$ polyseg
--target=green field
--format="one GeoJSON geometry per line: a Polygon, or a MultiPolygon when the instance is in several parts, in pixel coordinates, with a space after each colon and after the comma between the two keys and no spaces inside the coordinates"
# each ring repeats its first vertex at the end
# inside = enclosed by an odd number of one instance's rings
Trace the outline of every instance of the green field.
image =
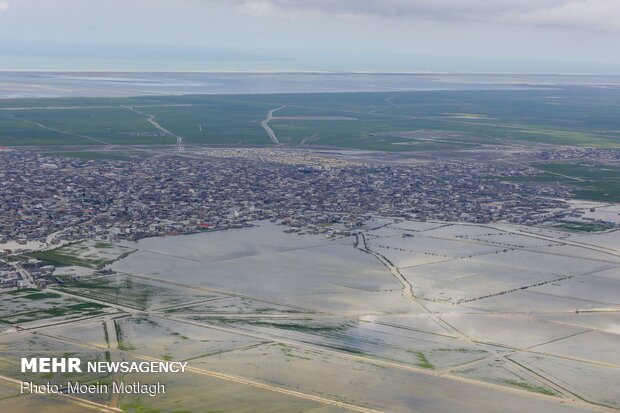
{"type": "MultiPolygon", "coordinates": [[[[620,167],[602,164],[587,164],[550,162],[548,163],[534,163],[529,165],[539,170],[539,174],[510,177],[489,177],[489,178],[522,183],[541,183],[560,184],[571,188],[575,198],[586,200],[604,202],[620,202],[620,167]]],[[[583,229],[574,229],[582,231],[588,231],[592,230],[587,226],[583,229]]]]}
{"type": "Polygon", "coordinates": [[[552,228],[574,232],[596,232],[611,229],[607,226],[587,222],[567,221],[560,221],[550,225],[552,228]]]}
{"type": "MultiPolygon", "coordinates": [[[[159,136],[158,130],[146,121],[145,117],[118,106],[114,108],[103,107],[80,109],[61,109],[57,110],[41,109],[14,111],[0,111],[0,128],[2,135],[0,142],[5,145],[90,145],[113,144],[173,144],[176,140],[171,136],[159,136]]],[[[54,107],[54,102],[48,102],[54,107]]]]}
{"type": "Polygon", "coordinates": [[[612,166],[599,164],[586,164],[550,163],[532,165],[547,173],[542,175],[550,180],[563,182],[575,187],[574,194],[576,198],[595,201],[610,202],[620,202],[620,168],[616,166],[612,166]]]}
{"type": "Polygon", "coordinates": [[[507,143],[548,144],[620,148],[620,91],[611,89],[569,88],[564,89],[504,91],[430,91],[381,93],[318,93],[300,94],[156,96],[127,98],[10,99],[0,101],[0,145],[116,145],[175,144],[175,138],[159,130],[147,120],[150,115],[164,128],[183,137],[187,144],[234,145],[272,145],[260,124],[269,110],[284,106],[270,124],[281,143],[293,145],[314,145],[397,151],[419,151],[470,148],[485,144],[500,146],[507,143]],[[411,131],[439,132],[427,138],[406,135],[411,131]],[[328,119],[324,117],[337,117],[350,119],[328,119]]]}
{"type": "Polygon", "coordinates": [[[129,248],[117,245],[100,242],[87,241],[66,245],[62,247],[50,250],[33,252],[28,254],[28,257],[36,258],[59,266],[78,266],[98,269],[118,259],[125,257],[135,251],[129,248]]]}

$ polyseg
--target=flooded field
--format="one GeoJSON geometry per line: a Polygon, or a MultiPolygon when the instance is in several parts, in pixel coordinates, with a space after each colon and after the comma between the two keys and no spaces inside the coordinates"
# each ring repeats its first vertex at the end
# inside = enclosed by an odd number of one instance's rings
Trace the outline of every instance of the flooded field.
{"type": "Polygon", "coordinates": [[[283,232],[284,227],[262,221],[256,227],[184,236],[147,239],[110,246],[110,257],[82,249],[62,253],[85,261],[80,266],[93,269],[93,259],[103,259],[113,275],[93,275],[43,291],[27,290],[4,294],[0,314],[0,411],[28,411],[39,402],[48,412],[120,409],[129,412],[456,412],[522,412],[570,412],[611,411],[620,408],[619,382],[620,372],[620,232],[581,235],[555,230],[508,225],[484,226],[382,219],[337,239],[283,232]],[[19,373],[18,358],[41,354],[73,354],[88,360],[155,360],[188,362],[188,371],[182,374],[125,374],[80,378],[92,381],[160,381],[169,387],[165,394],[152,397],[127,394],[117,397],[99,396],[77,401],[60,395],[56,397],[17,395],[16,380],[68,380],[64,377],[19,373]]]}
{"type": "Polygon", "coordinates": [[[0,309],[0,320],[2,324],[18,325],[23,328],[38,325],[42,320],[46,325],[53,321],[57,323],[77,318],[92,317],[116,311],[115,309],[103,304],[82,300],[72,296],[64,295],[54,292],[41,292],[35,289],[23,289],[15,291],[1,293],[0,298],[2,305],[0,309]]]}
{"type": "Polygon", "coordinates": [[[398,281],[386,274],[386,268],[375,258],[352,247],[353,241],[350,237],[332,241],[316,236],[302,236],[282,232],[284,228],[264,222],[259,228],[249,228],[172,238],[150,238],[131,245],[138,248],[137,252],[112,265],[113,269],[121,273],[136,274],[156,279],[206,288],[212,291],[225,291],[302,308],[307,311],[337,311],[355,314],[361,312],[410,311],[416,308],[415,304],[401,297],[401,287],[398,281]]]}

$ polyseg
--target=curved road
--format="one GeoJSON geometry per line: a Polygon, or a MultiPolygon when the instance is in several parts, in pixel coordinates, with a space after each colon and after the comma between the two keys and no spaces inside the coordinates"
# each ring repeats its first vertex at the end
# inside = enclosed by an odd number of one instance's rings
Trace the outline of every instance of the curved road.
{"type": "Polygon", "coordinates": [[[147,116],[147,121],[156,128],[162,132],[175,138],[176,138],[177,151],[184,152],[183,137],[180,136],[166,129],[159,124],[155,120],[155,116],[153,115],[136,110],[133,106],[123,106],[134,112],[142,115],[147,116]]]}
{"type": "Polygon", "coordinates": [[[286,105],[284,105],[277,108],[271,110],[267,113],[267,117],[262,121],[260,123],[262,127],[267,133],[272,142],[277,145],[281,145],[274,132],[269,126],[268,124],[273,118],[273,113],[286,107],[286,105]]]}

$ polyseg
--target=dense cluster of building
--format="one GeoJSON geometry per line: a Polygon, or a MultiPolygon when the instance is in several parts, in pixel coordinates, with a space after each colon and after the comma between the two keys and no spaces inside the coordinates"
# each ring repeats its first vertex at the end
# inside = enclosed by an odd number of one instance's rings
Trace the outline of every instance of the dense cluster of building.
{"type": "Polygon", "coordinates": [[[538,152],[532,155],[535,159],[546,161],[582,159],[591,160],[620,160],[620,150],[614,149],[567,147],[551,151],[544,151],[538,152]]]}
{"type": "Polygon", "coordinates": [[[9,263],[4,261],[0,258],[0,289],[5,288],[12,288],[25,286],[21,275],[15,267],[9,263]]]}
{"type": "Polygon", "coordinates": [[[561,198],[567,195],[562,189],[547,187],[522,187],[490,177],[522,175],[527,171],[480,163],[434,163],[421,166],[350,166],[327,168],[238,159],[156,158],[139,162],[44,157],[25,152],[8,152],[0,154],[0,241],[15,240],[23,243],[34,240],[53,244],[61,241],[87,238],[106,239],[139,239],[145,237],[242,226],[254,220],[273,219],[305,231],[328,232],[330,222],[352,226],[372,215],[485,223],[499,221],[537,223],[565,213],[567,205],[561,198]]]}
{"type": "Polygon", "coordinates": [[[192,148],[192,153],[212,158],[231,159],[237,159],[242,158],[248,160],[294,165],[300,165],[318,167],[325,169],[346,167],[351,166],[362,166],[365,162],[337,154],[329,150],[327,154],[309,150],[285,150],[275,147],[230,148],[224,148],[204,147],[202,148],[192,148]]]}

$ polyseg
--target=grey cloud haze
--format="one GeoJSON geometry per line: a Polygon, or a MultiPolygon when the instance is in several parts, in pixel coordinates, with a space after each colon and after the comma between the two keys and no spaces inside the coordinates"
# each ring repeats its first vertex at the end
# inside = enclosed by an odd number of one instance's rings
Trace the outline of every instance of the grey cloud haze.
{"type": "Polygon", "coordinates": [[[298,0],[232,0],[247,12],[258,15],[267,15],[302,12],[313,12],[331,14],[380,16],[390,18],[405,18],[438,21],[436,22],[457,21],[507,24],[574,27],[592,30],[620,30],[620,0],[408,0],[316,0],[312,1],[298,0]]]}
{"type": "Polygon", "coordinates": [[[135,68],[193,70],[266,70],[451,71],[513,71],[580,73],[585,72],[620,73],[620,56],[615,52],[620,32],[620,0],[0,0],[0,70],[28,68],[135,68]]]}

